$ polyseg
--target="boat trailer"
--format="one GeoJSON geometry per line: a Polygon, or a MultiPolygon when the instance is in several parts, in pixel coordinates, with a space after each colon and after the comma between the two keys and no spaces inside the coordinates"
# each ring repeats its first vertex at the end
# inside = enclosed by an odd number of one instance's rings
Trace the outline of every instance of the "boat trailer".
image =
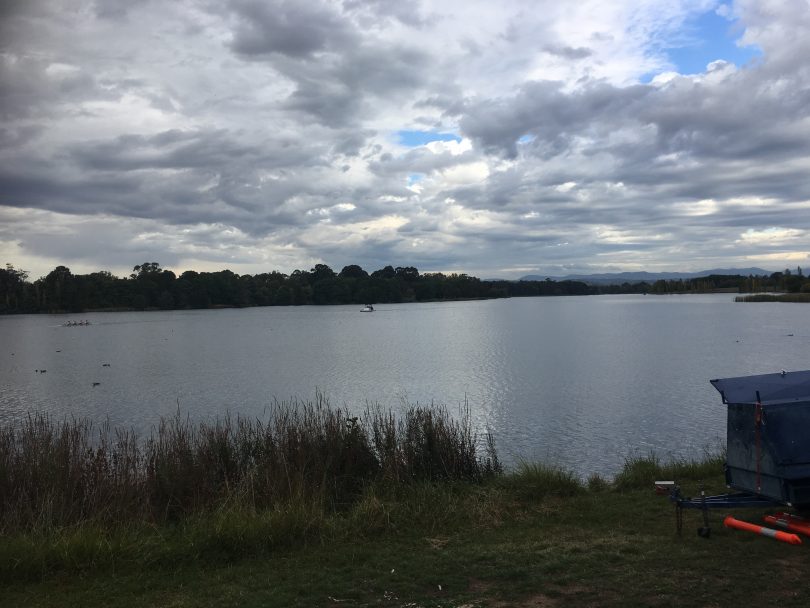
{"type": "Polygon", "coordinates": [[[683,509],[699,509],[703,515],[703,525],[696,531],[700,537],[709,538],[711,531],[708,514],[710,509],[731,508],[766,508],[780,506],[784,504],[759,495],[746,492],[738,492],[707,496],[703,487],[700,488],[700,495],[696,497],[684,497],[679,486],[673,481],[655,481],[656,494],[668,494],[669,500],[675,505],[676,521],[676,529],[679,535],[683,531],[683,509]]]}
{"type": "MultiPolygon", "coordinates": [[[[807,437],[810,426],[810,370],[790,372],[782,371],[778,373],[710,380],[727,408],[727,455],[725,467],[726,486],[736,492],[707,497],[703,486],[698,497],[685,497],[674,481],[656,481],[656,493],[668,496],[675,506],[677,531],[682,532],[684,509],[700,509],[703,515],[703,526],[697,530],[700,537],[709,538],[708,509],[791,507],[801,512],[810,512],[810,442],[807,437]]],[[[779,517],[770,517],[766,522],[810,536],[810,520],[782,512],[779,517]]],[[[777,531],[726,517],[725,526],[751,531],[796,544],[778,535],[777,531]]]]}

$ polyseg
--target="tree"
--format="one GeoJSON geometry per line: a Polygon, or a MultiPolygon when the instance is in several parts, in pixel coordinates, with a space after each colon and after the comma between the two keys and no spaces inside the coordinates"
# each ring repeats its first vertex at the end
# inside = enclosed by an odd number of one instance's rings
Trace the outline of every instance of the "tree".
{"type": "Polygon", "coordinates": [[[160,267],[159,263],[155,262],[147,262],[133,267],[133,273],[129,276],[132,279],[148,278],[150,275],[159,273],[164,271],[160,267]]]}
{"type": "Polygon", "coordinates": [[[75,310],[81,308],[79,302],[76,286],[73,275],[68,267],[59,265],[42,280],[43,287],[40,294],[41,302],[44,309],[53,311],[64,310],[75,310]]]}
{"type": "Polygon", "coordinates": [[[29,272],[19,269],[15,269],[11,263],[7,263],[5,273],[9,276],[13,277],[15,282],[19,283],[23,283],[27,280],[29,276],[29,272]]]}
{"type": "Polygon", "coordinates": [[[106,308],[115,308],[118,297],[118,287],[120,280],[108,271],[104,270],[86,275],[78,275],[75,277],[77,284],[77,290],[79,294],[80,308],[83,310],[89,308],[103,309],[106,308]]]}
{"type": "Polygon", "coordinates": [[[350,265],[344,267],[341,271],[338,276],[341,278],[366,278],[370,275],[358,265],[350,265]]]}
{"type": "Polygon", "coordinates": [[[336,276],[334,272],[328,265],[322,264],[316,264],[310,271],[312,277],[314,281],[319,281],[333,278],[336,276]]]}
{"type": "Polygon", "coordinates": [[[23,270],[17,269],[11,264],[7,262],[5,270],[0,269],[0,312],[20,312],[25,299],[26,283],[29,273],[23,270]]]}
{"type": "MultiPolygon", "coordinates": [[[[133,272],[129,277],[136,283],[132,288],[132,304],[135,308],[160,307],[161,293],[169,290],[175,279],[175,275],[170,271],[164,271],[157,262],[146,262],[133,267],[133,272]]],[[[167,302],[168,298],[163,298],[163,303],[167,302]]]]}
{"type": "Polygon", "coordinates": [[[418,270],[414,267],[397,267],[395,270],[395,274],[397,277],[407,281],[414,281],[419,278],[419,274],[418,270]]]}
{"type": "Polygon", "coordinates": [[[396,271],[392,266],[388,265],[383,268],[373,272],[370,277],[376,278],[391,279],[396,277],[396,271]]]}

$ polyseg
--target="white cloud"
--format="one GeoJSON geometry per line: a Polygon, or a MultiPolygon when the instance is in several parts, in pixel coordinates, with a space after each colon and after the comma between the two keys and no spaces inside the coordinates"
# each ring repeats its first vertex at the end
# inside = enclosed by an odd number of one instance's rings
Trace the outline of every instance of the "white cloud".
{"type": "Polygon", "coordinates": [[[424,146],[435,154],[448,153],[453,156],[457,156],[473,150],[472,142],[468,139],[463,139],[459,141],[452,140],[448,141],[436,141],[430,142],[424,146]]]}
{"type": "Polygon", "coordinates": [[[750,255],[745,258],[756,263],[767,264],[771,266],[776,266],[780,268],[787,263],[794,262],[805,263],[810,261],[810,251],[783,251],[774,253],[750,255]]]}
{"type": "Polygon", "coordinates": [[[704,199],[706,200],[683,202],[678,202],[673,205],[674,209],[679,211],[685,216],[693,216],[697,217],[711,215],[717,212],[720,207],[716,201],[709,199],[704,199]]]}
{"type": "Polygon", "coordinates": [[[805,238],[807,235],[806,231],[795,229],[775,227],[760,230],[748,229],[741,235],[737,242],[746,244],[769,245],[778,246],[797,239],[805,238]]]}

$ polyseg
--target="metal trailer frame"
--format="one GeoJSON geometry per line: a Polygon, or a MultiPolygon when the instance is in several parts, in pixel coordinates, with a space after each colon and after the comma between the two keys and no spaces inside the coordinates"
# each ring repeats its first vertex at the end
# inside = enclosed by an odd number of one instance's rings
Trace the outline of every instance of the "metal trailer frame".
{"type": "Polygon", "coordinates": [[[710,496],[706,496],[702,486],[699,497],[692,498],[682,496],[680,485],[675,484],[669,495],[669,500],[675,505],[676,523],[676,530],[678,534],[682,534],[683,522],[683,509],[690,509],[701,510],[703,515],[703,526],[697,529],[698,535],[704,538],[709,538],[711,531],[708,518],[708,509],[729,508],[766,508],[781,505],[783,503],[758,495],[745,492],[737,492],[710,496]]]}

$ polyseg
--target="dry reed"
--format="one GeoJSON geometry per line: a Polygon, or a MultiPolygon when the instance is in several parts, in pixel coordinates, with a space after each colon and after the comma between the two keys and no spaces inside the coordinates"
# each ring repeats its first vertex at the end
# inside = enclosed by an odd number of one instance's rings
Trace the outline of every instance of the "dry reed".
{"type": "Polygon", "coordinates": [[[321,394],[312,402],[275,403],[267,420],[226,416],[211,422],[195,422],[179,414],[162,420],[144,440],[131,431],[74,419],[58,422],[45,415],[31,415],[21,425],[0,427],[0,534],[38,530],[95,522],[116,525],[131,522],[167,523],[190,515],[230,507],[257,511],[298,504],[319,510],[338,510],[355,502],[368,484],[409,484],[415,482],[449,480],[478,481],[501,470],[490,436],[481,447],[465,410],[458,419],[451,417],[446,408],[412,406],[399,417],[371,406],[359,417],[331,407],[321,394]]]}

